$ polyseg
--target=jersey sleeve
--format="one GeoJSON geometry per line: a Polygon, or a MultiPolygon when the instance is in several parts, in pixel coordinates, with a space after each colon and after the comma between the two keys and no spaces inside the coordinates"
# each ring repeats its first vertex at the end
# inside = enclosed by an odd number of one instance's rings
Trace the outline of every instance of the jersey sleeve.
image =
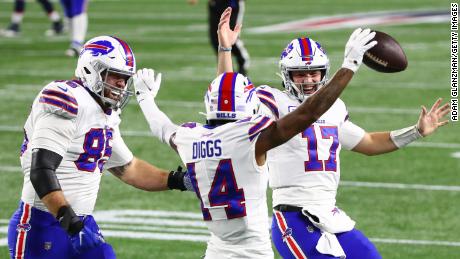
{"type": "Polygon", "coordinates": [[[78,112],[78,103],[76,99],[69,88],[65,83],[67,81],[59,82],[55,81],[45,86],[39,94],[34,104],[32,113],[34,117],[34,130],[31,138],[30,145],[32,149],[37,148],[43,148],[57,153],[63,157],[66,152],[68,147],[76,131],[76,120],[78,112]]]}
{"type": "Polygon", "coordinates": [[[123,166],[127,164],[132,161],[134,156],[130,150],[125,143],[121,136],[120,132],[118,128],[116,128],[113,133],[112,149],[112,153],[111,156],[107,162],[105,166],[106,169],[109,169],[115,167],[123,166]]]}
{"type": "Polygon", "coordinates": [[[77,117],[78,111],[78,104],[77,100],[73,95],[71,90],[69,86],[65,82],[67,81],[59,82],[56,81],[49,84],[43,88],[39,95],[38,103],[41,105],[41,109],[45,112],[52,113],[65,118],[69,119],[73,119],[77,117]]]}
{"type": "Polygon", "coordinates": [[[248,123],[250,123],[250,126],[248,132],[249,140],[252,141],[257,138],[262,131],[271,125],[274,121],[274,120],[269,117],[261,115],[257,115],[259,116],[255,116],[248,119],[248,123]]]}
{"type": "Polygon", "coordinates": [[[68,147],[76,131],[76,124],[75,120],[70,120],[64,117],[57,115],[53,113],[45,112],[40,112],[35,121],[34,130],[30,145],[32,149],[37,148],[41,148],[49,150],[54,152],[62,156],[66,153],[68,147]]]}
{"type": "Polygon", "coordinates": [[[267,86],[259,86],[256,91],[257,91],[257,95],[262,104],[259,110],[259,114],[261,114],[265,115],[274,119],[279,119],[279,112],[278,105],[277,105],[275,97],[271,91],[270,92],[271,88],[267,86]]]}
{"type": "Polygon", "coordinates": [[[347,119],[341,126],[339,130],[339,140],[341,144],[345,149],[350,150],[352,149],[361,141],[365,134],[365,130],[351,122],[351,121],[347,119]]]}

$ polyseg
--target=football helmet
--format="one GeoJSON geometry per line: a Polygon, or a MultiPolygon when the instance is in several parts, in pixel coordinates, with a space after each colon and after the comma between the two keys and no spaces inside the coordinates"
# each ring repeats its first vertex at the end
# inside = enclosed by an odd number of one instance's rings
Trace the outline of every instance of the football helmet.
{"type": "Polygon", "coordinates": [[[204,97],[204,101],[206,110],[206,117],[208,121],[217,120],[234,121],[249,117],[257,113],[259,108],[260,102],[253,85],[248,78],[241,74],[231,72],[233,73],[224,73],[220,75],[212,81],[207,90],[204,97]]]}
{"type": "Polygon", "coordinates": [[[279,65],[284,86],[286,90],[300,101],[303,101],[305,97],[311,95],[304,92],[304,87],[316,87],[315,93],[321,86],[325,84],[328,79],[329,69],[330,67],[329,60],[324,50],[318,42],[308,38],[298,38],[291,41],[283,51],[280,58],[279,65]],[[313,71],[318,69],[321,73],[321,80],[316,83],[293,83],[291,72],[294,71],[313,71]]]}
{"type": "Polygon", "coordinates": [[[118,38],[110,36],[98,36],[87,41],[83,46],[78,59],[78,63],[75,72],[75,76],[80,79],[87,88],[95,94],[112,109],[120,109],[124,107],[133,93],[132,88],[132,77],[136,70],[136,64],[134,55],[129,45],[124,41],[118,38]],[[107,75],[115,73],[125,78],[125,88],[120,88],[106,82],[107,75]],[[117,98],[109,98],[108,93],[117,98]]]}

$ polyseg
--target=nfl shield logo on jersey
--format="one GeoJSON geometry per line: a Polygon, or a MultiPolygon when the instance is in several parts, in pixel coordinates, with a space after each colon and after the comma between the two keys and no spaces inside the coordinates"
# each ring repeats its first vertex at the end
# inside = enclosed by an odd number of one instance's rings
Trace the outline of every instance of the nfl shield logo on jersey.
{"type": "Polygon", "coordinates": [[[48,251],[49,250],[50,250],[52,246],[52,242],[45,242],[44,245],[44,249],[48,251]]]}

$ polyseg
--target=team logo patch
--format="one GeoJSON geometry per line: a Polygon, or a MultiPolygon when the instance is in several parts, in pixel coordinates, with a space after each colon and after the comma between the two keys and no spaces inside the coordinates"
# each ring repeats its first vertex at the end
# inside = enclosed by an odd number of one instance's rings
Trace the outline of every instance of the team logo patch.
{"type": "Polygon", "coordinates": [[[83,51],[90,51],[93,56],[106,55],[113,51],[114,49],[114,47],[110,41],[102,40],[98,41],[96,41],[85,45],[83,51]]]}
{"type": "Polygon", "coordinates": [[[316,41],[317,48],[320,50],[325,54],[326,54],[326,52],[322,46],[317,42],[316,41]]]}
{"type": "Polygon", "coordinates": [[[282,59],[288,55],[293,49],[293,43],[290,44],[285,48],[281,54],[281,55],[280,59],[282,59]]]}
{"type": "Polygon", "coordinates": [[[23,231],[27,232],[28,231],[31,229],[31,225],[27,223],[23,223],[25,224],[18,224],[16,229],[18,232],[23,231]]]}
{"type": "Polygon", "coordinates": [[[335,208],[331,210],[331,211],[334,217],[335,215],[336,214],[340,214],[340,210],[336,207],[335,208]]]}
{"type": "Polygon", "coordinates": [[[287,228],[282,235],[283,242],[286,242],[286,239],[292,236],[292,228],[287,228]]]}

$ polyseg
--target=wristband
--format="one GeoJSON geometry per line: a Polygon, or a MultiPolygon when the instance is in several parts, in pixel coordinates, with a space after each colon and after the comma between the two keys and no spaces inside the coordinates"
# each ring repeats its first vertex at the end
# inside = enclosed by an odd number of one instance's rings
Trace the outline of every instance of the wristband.
{"type": "Polygon", "coordinates": [[[220,45],[218,47],[218,51],[221,52],[228,52],[232,51],[232,47],[224,47],[220,45]]]}
{"type": "Polygon", "coordinates": [[[390,137],[394,143],[398,148],[401,148],[418,139],[423,137],[420,133],[416,125],[398,130],[394,130],[390,132],[390,137]]]}

